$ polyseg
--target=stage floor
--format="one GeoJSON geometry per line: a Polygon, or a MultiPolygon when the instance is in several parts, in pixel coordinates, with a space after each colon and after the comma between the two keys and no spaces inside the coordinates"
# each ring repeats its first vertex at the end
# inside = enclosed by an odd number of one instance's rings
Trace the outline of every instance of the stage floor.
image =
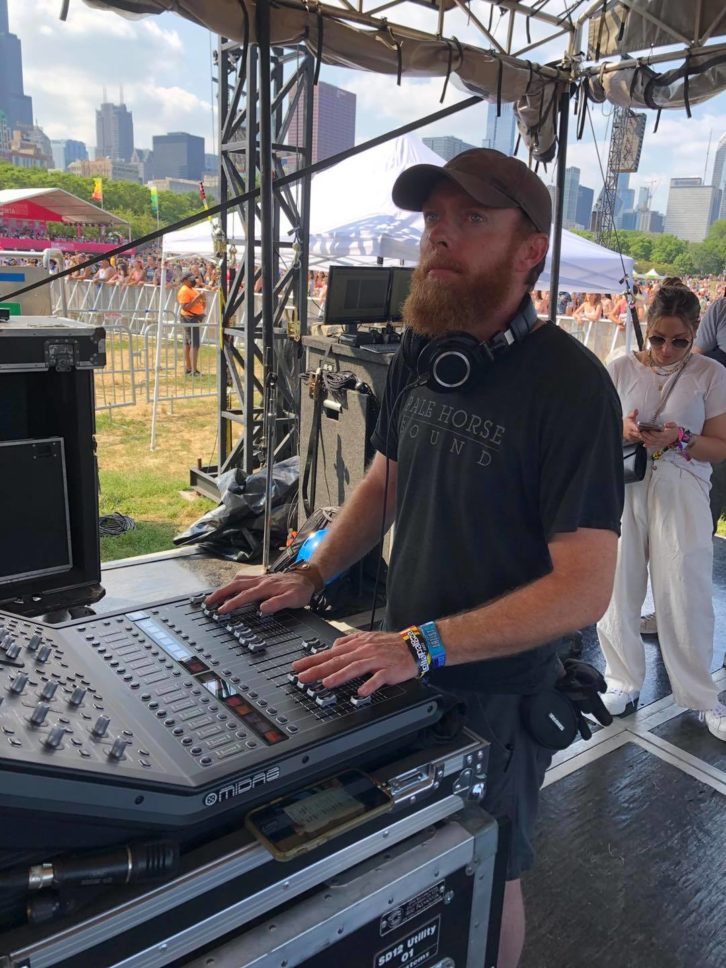
{"type": "MultiPolygon", "coordinates": [[[[537,839],[538,865],[524,880],[528,927],[527,942],[521,968],[726,968],[726,812],[726,745],[711,736],[693,713],[675,706],[655,635],[645,638],[647,657],[647,680],[637,714],[598,730],[589,742],[579,741],[555,757],[543,788],[537,839]]],[[[108,595],[93,607],[99,613],[135,606],[174,594],[190,594],[220,584],[241,570],[252,573],[262,568],[203,558],[184,548],[167,556],[111,562],[104,566],[102,580],[108,595]]],[[[726,670],[723,666],[726,637],[726,540],[715,538],[714,595],[716,618],[714,677],[726,699],[726,670]]],[[[594,628],[584,634],[584,658],[603,667],[594,628]]],[[[352,616],[352,624],[363,624],[364,617],[352,616]]]]}

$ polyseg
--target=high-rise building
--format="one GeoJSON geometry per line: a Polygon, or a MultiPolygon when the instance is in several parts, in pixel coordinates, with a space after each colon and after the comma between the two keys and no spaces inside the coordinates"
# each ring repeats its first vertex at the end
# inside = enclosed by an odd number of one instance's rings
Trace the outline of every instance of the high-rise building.
{"type": "Polygon", "coordinates": [[[578,228],[590,229],[594,198],[594,190],[585,186],[579,185],[578,191],[575,222],[578,228]]]}
{"type": "Polygon", "coordinates": [[[422,140],[427,147],[446,161],[450,160],[459,154],[474,147],[458,138],[451,136],[422,138],[422,140]]]}
{"type": "Polygon", "coordinates": [[[636,229],[645,233],[658,234],[663,233],[664,229],[664,217],[661,213],[647,209],[637,211],[636,229]]]}
{"type": "Polygon", "coordinates": [[[8,124],[4,112],[0,111],[0,152],[9,151],[11,143],[11,139],[12,133],[8,124]]]}
{"type": "Polygon", "coordinates": [[[130,161],[134,150],[133,116],[124,103],[117,105],[104,101],[96,112],[96,159],[109,158],[113,160],[130,161]]]}
{"type": "MultiPolygon", "coordinates": [[[[313,104],[313,129],[312,162],[320,161],[351,148],[355,144],[356,94],[321,81],[314,89],[313,104]]],[[[302,105],[299,101],[288,132],[288,141],[291,145],[300,146],[304,140],[304,119],[302,105]]]]}
{"type": "Polygon", "coordinates": [[[704,186],[700,177],[671,178],[665,222],[665,232],[687,241],[702,242],[705,238],[711,225],[717,218],[720,201],[720,191],[713,186],[704,186]]]}
{"type": "Polygon", "coordinates": [[[721,192],[720,205],[718,216],[719,219],[726,219],[726,133],[721,138],[715,155],[713,173],[712,179],[711,183],[713,187],[721,192]]]}
{"type": "Polygon", "coordinates": [[[66,170],[69,164],[75,161],[88,159],[88,154],[86,146],[84,142],[71,139],[53,140],[51,143],[54,168],[60,170],[66,170]]]}
{"type": "Polygon", "coordinates": [[[501,113],[498,118],[496,104],[488,104],[488,111],[486,137],[483,142],[483,147],[492,148],[511,156],[514,151],[516,132],[516,117],[512,105],[508,104],[501,105],[501,113]]]}
{"type": "Polygon", "coordinates": [[[577,220],[576,217],[577,209],[580,169],[576,167],[570,167],[566,169],[564,187],[563,220],[563,227],[568,229],[575,228],[577,220]]]}
{"type": "Polygon", "coordinates": [[[184,179],[198,182],[202,177],[204,170],[204,138],[183,132],[172,132],[153,137],[153,161],[154,177],[158,179],[165,178],[184,179]]]}
{"type": "Polygon", "coordinates": [[[21,43],[18,37],[9,31],[9,25],[7,0],[0,0],[0,110],[5,114],[8,126],[12,132],[18,125],[33,125],[32,99],[24,94],[21,43]]]}
{"type": "Polygon", "coordinates": [[[131,162],[137,165],[139,174],[141,181],[145,184],[154,178],[155,173],[153,162],[153,151],[150,149],[145,149],[135,148],[131,158],[131,162]]]}

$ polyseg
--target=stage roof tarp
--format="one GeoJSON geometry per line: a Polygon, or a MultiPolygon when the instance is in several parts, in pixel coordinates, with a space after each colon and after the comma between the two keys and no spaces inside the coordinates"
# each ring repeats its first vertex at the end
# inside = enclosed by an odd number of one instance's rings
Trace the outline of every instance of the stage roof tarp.
{"type": "Polygon", "coordinates": [[[0,217],[30,221],[61,222],[68,224],[111,225],[128,225],[126,221],[64,190],[56,188],[40,188],[36,189],[12,189],[0,190],[0,217]]]}
{"type": "MultiPolygon", "coordinates": [[[[272,46],[304,45],[324,63],[396,76],[450,78],[457,86],[488,101],[514,102],[523,139],[536,160],[550,161],[556,148],[554,104],[573,78],[590,73],[590,96],[632,108],[686,108],[726,90],[726,45],[711,42],[726,35],[726,3],[722,0],[606,0],[602,3],[580,0],[558,7],[549,0],[488,0],[466,6],[489,50],[446,38],[446,11],[464,4],[446,0],[441,5],[441,36],[426,34],[394,21],[410,4],[396,0],[383,7],[373,5],[367,15],[364,1],[355,7],[335,1],[311,4],[303,0],[277,0],[270,10],[272,46]],[[587,32],[588,60],[645,52],[636,60],[581,68],[573,61],[573,74],[507,53],[483,25],[492,8],[525,19],[529,36],[529,22],[538,20],[551,26],[564,36],[581,28],[587,32]],[[649,66],[657,61],[681,62],[677,68],[659,73],[649,66]],[[682,43],[682,50],[653,56],[653,52],[682,43]],[[376,12],[386,9],[386,19],[376,12]]],[[[239,43],[255,43],[256,3],[252,0],[83,0],[90,6],[113,10],[127,16],[173,12],[239,43]]],[[[544,40],[527,46],[521,53],[536,49],[544,40]]],[[[570,38],[563,37],[563,54],[570,38]]]]}

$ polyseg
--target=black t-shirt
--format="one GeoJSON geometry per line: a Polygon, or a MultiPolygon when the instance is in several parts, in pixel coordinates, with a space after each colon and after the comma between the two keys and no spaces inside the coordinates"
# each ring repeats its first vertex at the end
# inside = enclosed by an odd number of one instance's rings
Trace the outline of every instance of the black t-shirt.
{"type": "MultiPolygon", "coordinates": [[[[549,573],[553,568],[547,545],[554,535],[583,527],[619,531],[624,492],[622,473],[622,418],[619,399],[607,372],[594,355],[556,326],[547,323],[483,370],[475,385],[462,392],[444,393],[418,386],[404,390],[415,378],[399,352],[391,363],[382,409],[373,438],[375,448],[397,461],[397,501],[395,531],[388,581],[387,629],[399,630],[477,607],[549,573]]],[[[448,667],[431,673],[432,681],[439,686],[503,693],[531,693],[552,680],[555,647],[548,644],[510,657],[448,667]]]]}

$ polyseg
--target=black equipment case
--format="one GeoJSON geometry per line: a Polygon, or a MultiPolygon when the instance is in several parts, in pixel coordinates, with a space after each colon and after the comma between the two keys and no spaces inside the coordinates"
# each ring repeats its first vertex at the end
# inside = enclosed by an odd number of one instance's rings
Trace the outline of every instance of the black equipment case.
{"type": "MultiPolygon", "coordinates": [[[[465,728],[459,737],[444,743],[420,744],[384,756],[370,774],[390,792],[394,808],[288,862],[279,862],[240,824],[234,829],[182,852],[182,871],[164,883],[78,888],[77,904],[59,919],[0,932],[0,968],[76,968],[80,963],[98,968],[159,968],[170,965],[273,965],[358,966],[390,968],[400,965],[482,968],[485,946],[495,960],[503,889],[502,855],[497,824],[477,806],[485,787],[489,746],[465,728]],[[319,960],[334,940],[347,952],[337,961],[319,960]],[[238,951],[260,953],[266,946],[278,959],[245,960],[238,951]],[[206,961],[221,943],[220,961],[206,961]],[[466,808],[467,819],[448,820],[466,808]],[[415,952],[415,957],[402,961],[403,951],[415,952]],[[280,930],[264,925],[271,920],[280,930]]],[[[46,890],[28,897],[42,898],[46,890]]]]}
{"type": "MultiPolygon", "coordinates": [[[[100,583],[100,548],[98,518],[98,489],[95,447],[94,369],[105,365],[105,330],[92,325],[50,316],[14,316],[0,323],[0,443],[10,445],[0,447],[0,489],[4,514],[16,514],[14,529],[25,534],[26,553],[15,574],[12,564],[4,569],[0,581],[0,601],[6,609],[26,614],[37,614],[97,601],[104,594],[100,583]],[[47,500],[48,508],[62,505],[66,508],[70,548],[66,568],[48,568],[44,543],[33,537],[44,514],[34,512],[40,500],[47,500]],[[18,459],[18,455],[53,456],[60,455],[54,464],[63,472],[44,475],[37,460],[34,466],[18,459]]],[[[60,565],[60,557],[56,555],[50,565],[60,565]]]]}

